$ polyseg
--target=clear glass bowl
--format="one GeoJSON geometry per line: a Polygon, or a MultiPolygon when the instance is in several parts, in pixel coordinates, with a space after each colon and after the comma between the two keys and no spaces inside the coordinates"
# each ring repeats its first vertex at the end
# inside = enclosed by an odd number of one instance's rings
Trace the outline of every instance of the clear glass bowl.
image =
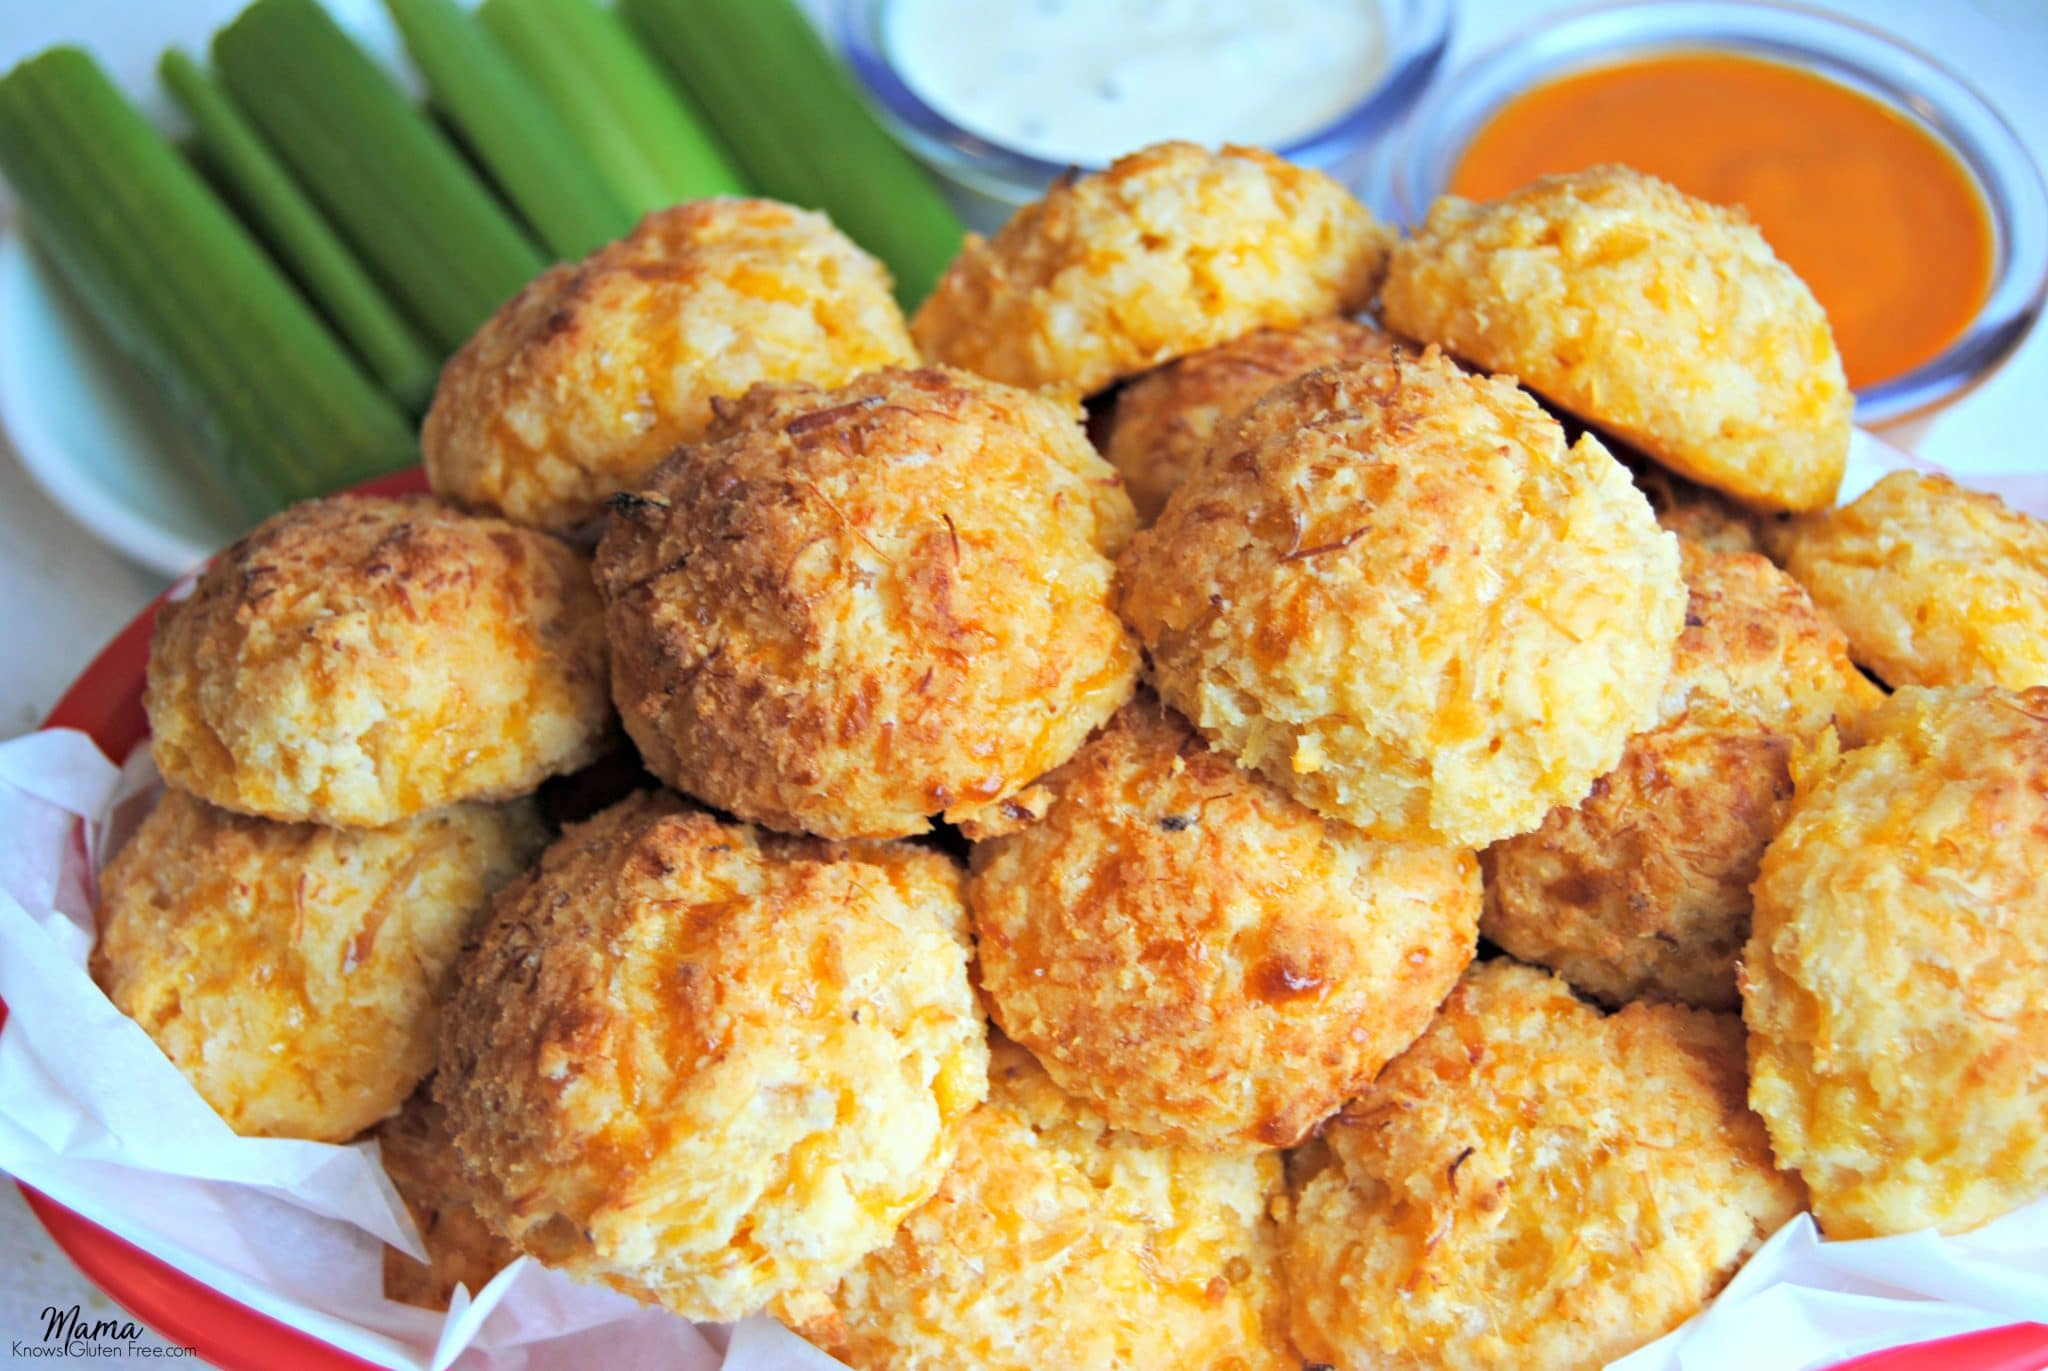
{"type": "Polygon", "coordinates": [[[1973,322],[1943,353],[1908,373],[1864,388],[1857,393],[1857,421],[1866,425],[1892,423],[1951,399],[1989,375],[2021,343],[2041,312],[2048,275],[2048,199],[2039,170],[2010,125],[1960,77],[1901,42],[1855,22],[1793,6],[1726,0],[1643,0],[1570,11],[1517,33],[1437,86],[1399,133],[1384,142],[1369,177],[1369,199],[1400,223],[1414,224],[1444,190],[1465,148],[1503,103],[1535,86],[1579,70],[1672,52],[1709,50],[1771,59],[1816,70],[1899,111],[1946,146],[1974,179],[1990,214],[1995,241],[1991,289],[1973,322]]]}
{"type": "MultiPolygon", "coordinates": [[[[1018,206],[1034,198],[1069,167],[994,143],[959,126],[920,97],[896,70],[885,40],[883,19],[891,0],[839,0],[835,24],[838,44],[870,102],[889,129],[944,180],[956,204],[975,228],[991,229],[1018,206]]],[[[1411,112],[1438,70],[1451,35],[1453,0],[1382,0],[1379,6],[1389,47],[1389,62],[1381,79],[1358,105],[1325,127],[1274,152],[1294,162],[1322,169],[1349,183],[1363,177],[1375,146],[1411,112]]]]}

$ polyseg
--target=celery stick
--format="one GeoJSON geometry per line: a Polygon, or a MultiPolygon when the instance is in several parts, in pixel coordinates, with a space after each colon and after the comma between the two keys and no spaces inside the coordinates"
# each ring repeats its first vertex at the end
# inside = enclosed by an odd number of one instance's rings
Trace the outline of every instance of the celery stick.
{"type": "Polygon", "coordinates": [[[870,114],[844,70],[791,0],[622,0],[621,11],[673,70],[712,123],[750,181],[765,193],[796,204],[821,208],[847,233],[885,263],[895,276],[898,297],[909,307],[923,298],[960,246],[964,228],[926,175],[870,114]]]}
{"type": "Polygon", "coordinates": [[[494,311],[543,269],[547,261],[455,149],[313,0],[257,0],[213,39],[214,65],[222,85],[429,341],[446,353],[462,344],[494,311]]]}
{"type": "Polygon", "coordinates": [[[226,191],[380,382],[411,412],[420,412],[430,397],[438,374],[438,358],[422,343],[229,100],[186,53],[173,48],[164,52],[158,69],[166,87],[193,122],[200,163],[226,191]]]}
{"type": "Polygon", "coordinates": [[[604,177],[546,96],[471,13],[449,0],[383,0],[417,65],[426,77],[431,97],[506,197],[557,256],[578,259],[630,229],[635,211],[604,177]]]}
{"type": "Polygon", "coordinates": [[[478,12],[481,21],[550,98],[582,142],[595,166],[638,212],[693,199],[745,192],[745,183],[715,136],[615,15],[592,0],[486,0],[478,12]]]}
{"type": "Polygon", "coordinates": [[[0,171],[12,182],[33,235],[111,336],[160,391],[252,518],[417,460],[412,429],[402,414],[360,369],[248,232],[80,49],[60,46],[24,62],[0,79],[0,171]]]}

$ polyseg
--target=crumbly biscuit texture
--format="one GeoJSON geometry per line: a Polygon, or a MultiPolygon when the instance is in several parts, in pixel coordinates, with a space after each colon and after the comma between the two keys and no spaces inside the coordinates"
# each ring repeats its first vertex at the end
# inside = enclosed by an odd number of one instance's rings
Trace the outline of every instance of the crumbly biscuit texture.
{"type": "Polygon", "coordinates": [[[706,199],[651,212],[626,236],[579,262],[554,266],[502,307],[447,364],[423,427],[422,450],[430,481],[438,493],[524,524],[567,534],[601,515],[604,497],[639,480],[675,447],[702,437],[717,397],[739,395],[756,382],[802,380],[833,386],[871,368],[915,362],[918,356],[883,268],[818,214],[764,199],[706,199]]]}
{"type": "Polygon", "coordinates": [[[136,1021],[230,1126],[245,1135],[342,1142],[395,1113],[435,1062],[440,1018],[464,941],[484,919],[493,892],[517,876],[545,841],[532,803],[453,806],[379,830],[339,830],[236,816],[176,790],[167,792],[102,874],[92,975],[118,1009],[136,1021]]]}
{"type": "Polygon", "coordinates": [[[339,497],[303,503],[269,520],[214,559],[189,597],[163,606],[152,641],[145,699],[156,764],[168,782],[225,808],[284,821],[374,828],[463,800],[513,798],[597,758],[612,735],[601,608],[587,558],[552,537],[494,519],[463,514],[430,497],[339,497]]]}
{"type": "Polygon", "coordinates": [[[386,1299],[438,1311],[448,1310],[458,1285],[475,1297],[498,1272],[517,1258],[517,1251],[490,1230],[475,1210],[472,1188],[455,1151],[443,1112],[425,1085],[410,1098],[401,1112],[380,1126],[375,1134],[383,1167],[407,1207],[428,1255],[424,1263],[389,1245],[384,1249],[383,1286],[386,1299]]]}
{"type": "Polygon", "coordinates": [[[1874,707],[1884,696],[1851,662],[1842,632],[1818,612],[1798,585],[1758,554],[1715,554],[1688,542],[1681,548],[1688,591],[1687,618],[1656,725],[1630,739],[1619,767],[1603,776],[1580,805],[1555,808],[1536,831],[1497,843],[1484,854],[1487,882],[1485,934],[1508,952],[1558,971],[1578,989],[1612,1005],[1649,995],[1722,1011],[1738,1008],[1735,959],[1748,935],[1750,893],[1764,850],[1785,820],[1793,794],[1791,757],[1828,725],[1874,707]]]}
{"type": "Polygon", "coordinates": [[[1661,531],[1622,468],[1590,437],[1568,448],[1558,425],[1509,382],[1467,375],[1434,352],[1313,372],[1255,404],[1121,559],[1120,606],[1147,646],[1158,691],[1214,743],[1318,809],[1385,839],[1476,846],[1535,827],[1554,804],[1575,803],[1619,760],[1626,737],[1653,722],[1685,611],[1676,540],[1661,531]]]}
{"type": "Polygon", "coordinates": [[[1348,319],[1331,318],[1288,329],[1264,329],[1181,359],[1133,381],[1117,393],[1103,453],[1122,475],[1142,523],[1155,521],[1168,496],[1206,454],[1217,434],[1272,389],[1320,367],[1388,356],[1399,344],[1379,330],[1348,319]]]}
{"type": "Polygon", "coordinates": [[[1270,1207],[1282,1184],[1279,1153],[1219,1155],[1160,1144],[1109,1129],[1096,1113],[1061,1093],[1023,1050],[999,1039],[993,1045],[990,1100],[963,1125],[959,1157],[938,1193],[839,1285],[832,1315],[806,1330],[860,1371],[1045,1371],[1145,1371],[1170,1366],[1202,1371],[1297,1371],[1301,1364],[1283,1334],[1284,1292],[1270,1207]]]}
{"type": "Polygon", "coordinates": [[[986,240],[973,235],[910,323],[927,358],[1014,384],[1086,396],[1126,377],[1261,328],[1285,328],[1366,308],[1383,272],[1392,235],[1336,180],[1255,149],[1230,145],[1213,151],[1173,141],[1134,152],[1101,171],[1061,180],[986,240]]]}
{"type": "Polygon", "coordinates": [[[636,491],[622,497],[598,555],[619,708],[650,769],[673,785],[754,823],[840,839],[922,833],[935,813],[966,823],[1063,761],[1130,696],[1140,659],[1109,601],[1114,556],[1135,522],[1114,471],[1087,445],[1075,407],[956,371],[932,370],[873,372],[833,392],[804,386],[762,387],[726,407],[706,443],[679,451],[636,491]]]}
{"type": "Polygon", "coordinates": [[[1170,1141],[1242,1151],[1294,1145],[1419,1034],[1473,955],[1480,897],[1473,855],[1437,845],[1379,842],[1338,820],[1324,819],[1276,786],[1208,748],[1186,723],[1146,693],[1026,798],[1041,815],[975,847],[970,892],[983,990],[1004,1031],[1035,1053],[1058,1083],[1099,1110],[1116,1127],[1170,1141]]]}
{"type": "Polygon", "coordinates": [[[1494,372],[1511,374],[1561,408],[1620,437],[1682,474],[1763,509],[1809,511],[1831,504],[1846,464],[1853,398],[1826,318],[1808,287],[1779,260],[1745,214],[1692,199],[1661,180],[1616,165],[1545,178],[1488,204],[1447,197],[1433,205],[1421,229],[1396,247],[1379,307],[1388,327],[1494,372]]]}
{"type": "Polygon", "coordinates": [[[2048,1006],[2040,991],[2048,972],[2048,691],[1973,687],[1903,689],[1843,736],[1851,751],[1822,746],[1805,762],[1791,819],[1765,855],[1756,888],[1753,932],[1743,958],[1743,1010],[1750,1029],[1751,1102],[1767,1121],[1778,1156],[1806,1177],[1817,1216],[1830,1237],[1855,1238],[1931,1228],[1969,1230],[2048,1191],[2048,1006]]]}
{"type": "Polygon", "coordinates": [[[723,1320],[815,1299],[936,1190],[952,1158],[959,1120],[986,1095],[986,1028],[971,988],[960,870],[943,855],[906,844],[839,845],[768,835],[694,811],[669,795],[642,793],[565,832],[532,872],[501,895],[450,1006],[435,1086],[485,1221],[525,1252],[582,1280],[600,1282],[693,1319],[723,1320]]]}
{"type": "Polygon", "coordinates": [[[1798,1181],[1774,1167],[1762,1124],[1744,1107],[1742,1025],[1735,1017],[1662,1005],[1634,1005],[1604,1019],[1555,977],[1502,960],[1472,969],[1424,1036],[1326,1130],[1318,1157],[1309,1160],[1284,1235],[1293,1335],[1306,1360],[1350,1367],[1594,1369],[1667,1333],[1705,1305],[1763,1239],[1803,1207],[1798,1181]]]}
{"type": "Polygon", "coordinates": [[[1847,633],[1857,659],[1894,687],[1995,684],[2013,691],[2048,685],[2048,524],[2005,505],[1997,496],[1960,487],[1945,477],[1898,470],[1846,506],[1770,529],[1773,553],[1847,633]]]}

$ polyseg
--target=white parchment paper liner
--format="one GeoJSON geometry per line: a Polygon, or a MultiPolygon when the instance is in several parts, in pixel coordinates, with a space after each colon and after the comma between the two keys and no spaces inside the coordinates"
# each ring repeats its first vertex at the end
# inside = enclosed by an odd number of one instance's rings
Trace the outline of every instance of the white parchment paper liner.
{"type": "MultiPolygon", "coordinates": [[[[372,1362],[396,1368],[660,1367],[683,1371],[822,1371],[842,1365],[765,1319],[701,1328],[608,1291],[583,1286],[522,1259],[443,1317],[382,1299],[382,1243],[419,1251],[412,1225],[376,1160],[375,1148],[239,1138],[210,1110],[139,1028],[112,1007],[83,969],[91,940],[94,855],[116,844],[152,780],[144,758],[123,774],[81,733],[49,730],[0,744],[0,994],[10,1013],[0,1037],[0,1169],[237,1300],[372,1362]]],[[[1957,1238],[1922,1234],[1859,1242],[1826,1243],[1804,1216],[1773,1237],[1708,1309],[1678,1331],[1616,1364],[1628,1371],[1690,1371],[1735,1365],[1746,1371],[1808,1371],[1865,1351],[2048,1316],[2048,1200],[1957,1238]]],[[[1917,463],[1859,434],[1842,498],[1852,498],[1886,469],[1917,463]]],[[[2048,473],[1971,478],[2032,513],[2048,515],[2048,473]]]]}

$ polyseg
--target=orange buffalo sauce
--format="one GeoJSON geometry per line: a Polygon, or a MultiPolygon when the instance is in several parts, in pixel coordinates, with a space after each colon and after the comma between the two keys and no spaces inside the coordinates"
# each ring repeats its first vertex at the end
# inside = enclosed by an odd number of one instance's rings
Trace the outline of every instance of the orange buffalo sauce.
{"type": "Polygon", "coordinates": [[[1746,208],[1778,256],[1806,281],[1829,316],[1852,387],[1887,380],[1935,357],[1967,327],[1989,292],[1995,245],[1986,204],[1967,171],[1931,135],[1878,101],[1803,69],[1745,57],[1705,53],[1659,56],[1574,74],[1536,88],[1505,104],[1465,150],[1452,177],[1453,194],[1490,199],[1543,175],[1615,161],[1661,177],[1698,198],[1746,208]]]}

